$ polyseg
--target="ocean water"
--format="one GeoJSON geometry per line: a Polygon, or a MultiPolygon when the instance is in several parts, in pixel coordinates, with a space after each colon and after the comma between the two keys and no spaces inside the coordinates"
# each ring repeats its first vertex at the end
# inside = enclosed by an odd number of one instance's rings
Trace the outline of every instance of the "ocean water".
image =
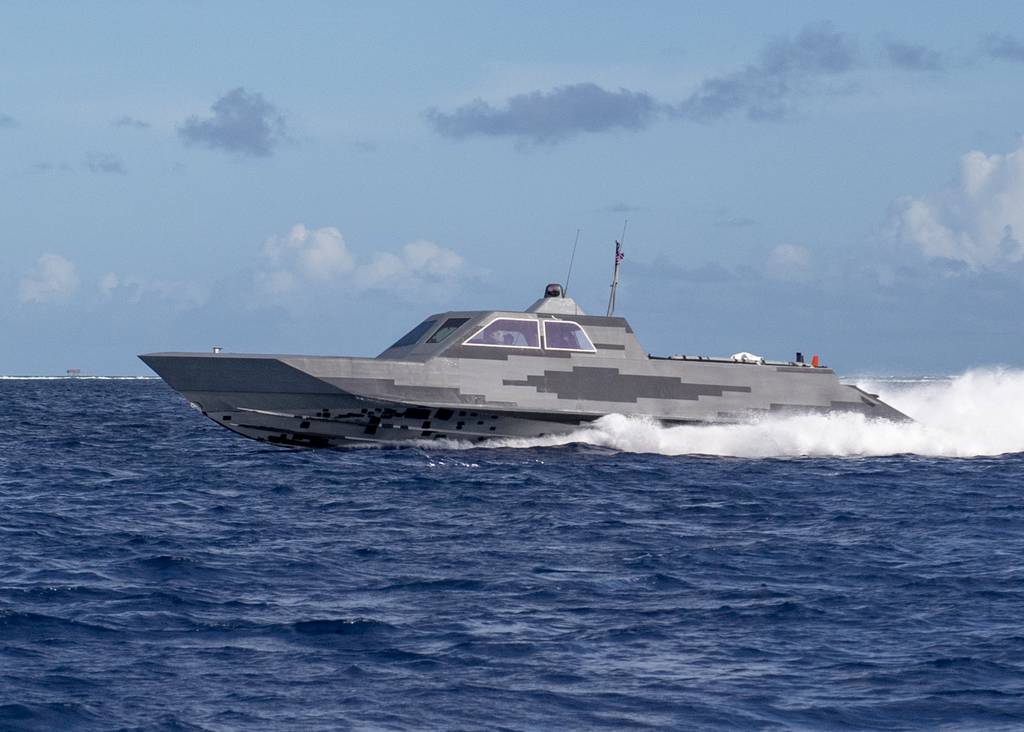
{"type": "Polygon", "coordinates": [[[276,448],[240,438],[204,419],[159,380],[0,380],[0,729],[230,730],[291,729],[1019,729],[1024,727],[1024,372],[981,369],[952,379],[859,381],[919,420],[911,425],[878,424],[852,417],[799,417],[712,428],[667,428],[614,415],[569,437],[493,445],[315,451],[276,448]]]}

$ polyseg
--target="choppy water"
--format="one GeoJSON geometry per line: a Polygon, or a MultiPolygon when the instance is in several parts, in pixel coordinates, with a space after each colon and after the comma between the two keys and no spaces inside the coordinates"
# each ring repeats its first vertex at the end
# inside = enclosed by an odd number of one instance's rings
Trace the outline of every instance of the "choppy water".
{"type": "Polygon", "coordinates": [[[798,418],[719,428],[664,428],[612,416],[564,446],[547,440],[490,448],[311,451],[278,449],[238,438],[201,417],[159,381],[0,380],[0,729],[272,729],[885,728],[1021,728],[1024,720],[1024,373],[987,371],[948,381],[873,384],[889,400],[922,421],[909,426],[876,425],[854,418],[798,418]]]}

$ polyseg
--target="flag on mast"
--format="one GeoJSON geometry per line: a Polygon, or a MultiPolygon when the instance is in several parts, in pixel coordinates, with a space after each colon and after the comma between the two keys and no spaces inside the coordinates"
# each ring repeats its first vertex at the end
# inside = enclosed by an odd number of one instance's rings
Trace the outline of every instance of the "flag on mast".
{"type": "Polygon", "coordinates": [[[616,240],[615,261],[617,263],[621,262],[624,258],[624,254],[621,249],[621,245],[620,241],[616,240]]]}

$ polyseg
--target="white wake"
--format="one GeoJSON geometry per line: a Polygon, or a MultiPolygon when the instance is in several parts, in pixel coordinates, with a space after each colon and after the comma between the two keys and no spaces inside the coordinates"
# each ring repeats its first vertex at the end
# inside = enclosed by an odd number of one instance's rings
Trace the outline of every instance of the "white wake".
{"type": "Polygon", "coordinates": [[[1024,371],[1003,369],[976,369],[954,378],[907,380],[843,379],[844,383],[856,383],[916,420],[911,423],[895,423],[852,414],[840,414],[758,418],[742,424],[664,427],[648,419],[611,415],[601,418],[592,425],[566,435],[533,439],[508,439],[485,444],[490,447],[533,447],[585,443],[624,451],[670,455],[706,455],[748,457],[839,456],[880,456],[910,453],[925,456],[967,457],[1024,452],[1024,371]]]}

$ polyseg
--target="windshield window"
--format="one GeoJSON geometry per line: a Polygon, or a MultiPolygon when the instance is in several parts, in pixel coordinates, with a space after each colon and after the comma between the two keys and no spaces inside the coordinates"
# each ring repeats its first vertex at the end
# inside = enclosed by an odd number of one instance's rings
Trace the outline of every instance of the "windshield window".
{"type": "Polygon", "coordinates": [[[465,345],[498,346],[525,348],[540,348],[538,321],[531,319],[500,318],[493,321],[465,342],[465,345]]]}
{"type": "Polygon", "coordinates": [[[554,350],[566,350],[595,351],[593,344],[581,326],[575,322],[567,321],[555,321],[549,320],[544,322],[545,341],[546,348],[554,350]]]}
{"type": "Polygon", "coordinates": [[[428,320],[419,324],[391,346],[391,348],[415,345],[435,324],[436,320],[428,320]]]}
{"type": "Polygon", "coordinates": [[[431,344],[440,343],[448,337],[469,320],[468,318],[450,318],[444,322],[442,326],[436,330],[426,342],[431,344]]]}

